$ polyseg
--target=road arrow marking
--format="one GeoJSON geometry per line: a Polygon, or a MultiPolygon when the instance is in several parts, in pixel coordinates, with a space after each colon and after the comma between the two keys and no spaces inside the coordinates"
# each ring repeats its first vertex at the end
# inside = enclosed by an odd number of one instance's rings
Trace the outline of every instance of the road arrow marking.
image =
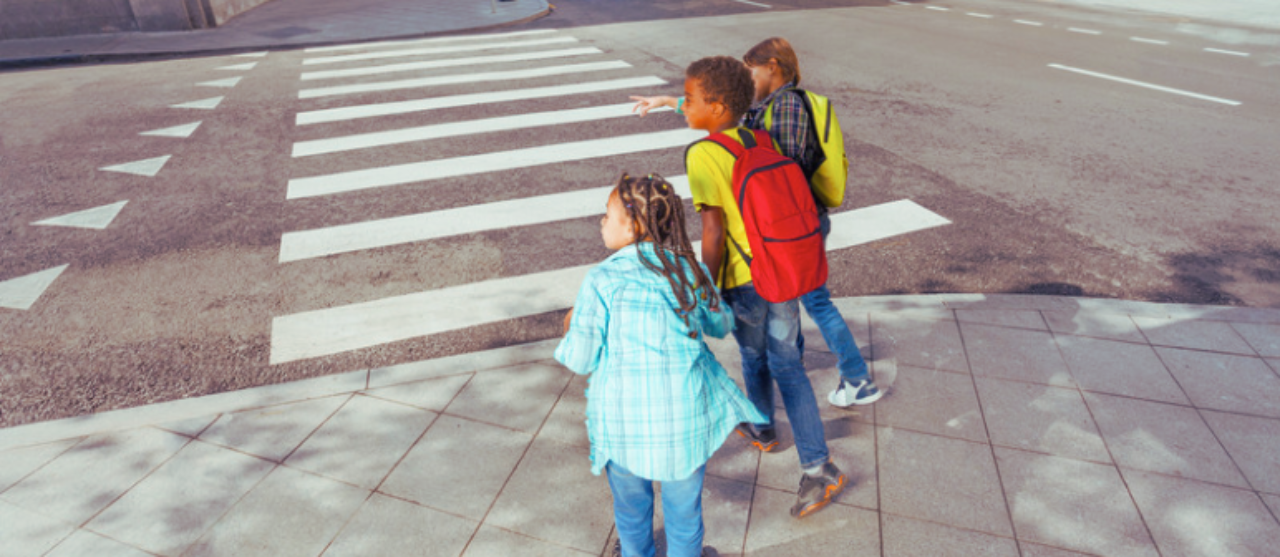
{"type": "MultiPolygon", "coordinates": [[[[383,344],[564,309],[572,305],[582,280],[593,264],[528,275],[509,277],[273,318],[270,363],[275,364],[342,353],[383,344]]],[[[949,224],[948,220],[908,200],[901,201],[830,215],[834,232],[827,240],[827,250],[831,251],[912,231],[949,224]],[[878,230],[873,227],[885,225],[888,229],[878,230]]]]}
{"type": "Polygon", "coordinates": [[[252,70],[257,64],[257,62],[250,62],[246,63],[238,64],[216,68],[217,70],[232,71],[245,71],[252,70]]]}
{"type": "Polygon", "coordinates": [[[165,137],[186,138],[190,137],[195,130],[201,125],[202,121],[166,128],[142,132],[138,135],[165,137]]]}
{"type": "Polygon", "coordinates": [[[1052,68],[1126,84],[1178,95],[1235,106],[1239,106],[1241,102],[1196,93],[1178,89],[1166,87],[1124,78],[1057,64],[1048,64],[1052,68]]]}
{"type": "Polygon", "coordinates": [[[106,228],[120,212],[128,201],[128,200],[47,219],[31,223],[35,225],[59,226],[102,230],[106,228]]]}
{"type": "Polygon", "coordinates": [[[0,283],[0,307],[21,310],[27,310],[37,301],[46,290],[70,265],[64,265],[28,275],[7,280],[0,283]]]}
{"type": "Polygon", "coordinates": [[[224,79],[198,83],[197,86],[203,86],[225,88],[230,88],[235,87],[242,78],[243,77],[233,77],[224,79]]]}
{"type": "Polygon", "coordinates": [[[225,97],[220,96],[201,100],[178,104],[170,105],[173,108],[182,108],[205,109],[207,110],[216,108],[225,97]]]}
{"type": "Polygon", "coordinates": [[[159,172],[171,157],[173,155],[166,155],[164,156],[116,165],[99,168],[99,170],[106,171],[120,172],[144,176],[153,177],[159,172]]]}

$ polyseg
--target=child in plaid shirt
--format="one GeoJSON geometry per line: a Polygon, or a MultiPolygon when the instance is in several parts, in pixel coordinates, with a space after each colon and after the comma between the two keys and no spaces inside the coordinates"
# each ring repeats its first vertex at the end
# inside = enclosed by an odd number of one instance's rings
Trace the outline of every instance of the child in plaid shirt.
{"type": "Polygon", "coordinates": [[[704,547],[701,496],[706,463],[740,422],[761,423],[766,421],[728,375],[705,344],[704,334],[723,339],[734,326],[733,313],[722,303],[705,267],[698,263],[684,229],[683,203],[672,186],[658,175],[634,178],[624,174],[608,199],[606,216],[602,220],[602,236],[607,247],[618,251],[588,273],[567,321],[566,334],[554,357],[576,374],[589,374],[587,426],[594,475],[606,470],[614,501],[614,513],[619,539],[615,554],[631,557],[652,557],[656,551],[653,536],[653,481],[662,482],[662,498],[669,557],[693,557],[715,553],[704,547]]]}

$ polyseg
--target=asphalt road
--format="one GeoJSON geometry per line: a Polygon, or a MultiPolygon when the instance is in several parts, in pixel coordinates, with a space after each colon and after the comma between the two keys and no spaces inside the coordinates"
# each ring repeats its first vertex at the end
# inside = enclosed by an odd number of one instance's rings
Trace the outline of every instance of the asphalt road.
{"type": "Polygon", "coordinates": [[[1278,229],[1280,47],[1230,45],[1182,32],[1167,19],[1007,1],[883,2],[754,5],[720,0],[681,3],[563,2],[557,14],[526,27],[535,34],[317,52],[277,51],[258,57],[217,57],[0,73],[0,299],[32,301],[28,308],[0,307],[0,427],[460,353],[556,336],[574,271],[608,256],[598,237],[598,217],[548,196],[601,188],[623,171],[681,175],[682,120],[671,114],[607,117],[594,108],[627,102],[628,94],[678,94],[684,65],[706,54],[738,55],[767,36],[787,36],[800,51],[804,84],[835,99],[852,159],[851,189],[836,230],[874,228],[859,212],[906,200],[951,222],[831,251],[833,293],[838,296],[941,292],[1014,292],[1280,307],[1280,245],[1278,229]],[[468,60],[449,66],[392,68],[401,64],[503,55],[547,56],[538,60],[468,60]],[[102,169],[167,156],[155,175],[121,172],[102,169]],[[33,294],[21,278],[65,266],[47,288],[33,294]],[[73,227],[35,223],[100,207],[73,227]],[[436,77],[379,91],[331,88],[436,77]],[[401,113],[349,118],[360,107],[391,104],[401,113]],[[477,75],[557,67],[546,75],[477,75]],[[516,43],[467,51],[440,52],[439,48],[516,43]],[[377,53],[382,57],[320,61],[330,57],[377,53]],[[218,98],[215,108],[176,106],[218,98]],[[506,101],[475,96],[514,91],[506,101]],[[199,122],[195,129],[148,134],[199,122]]]}

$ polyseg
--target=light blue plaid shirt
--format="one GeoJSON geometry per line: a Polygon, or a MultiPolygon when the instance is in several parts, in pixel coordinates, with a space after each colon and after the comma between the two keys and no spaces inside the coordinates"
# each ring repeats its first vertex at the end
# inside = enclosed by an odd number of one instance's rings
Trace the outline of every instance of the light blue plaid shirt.
{"type": "Polygon", "coordinates": [[[703,333],[721,339],[733,329],[733,313],[724,303],[714,312],[702,301],[690,316],[688,326],[676,312],[679,306],[667,278],[645,267],[639,258],[643,254],[657,264],[653,243],[646,242],[621,249],[588,272],[577,297],[568,333],[555,351],[555,358],[575,373],[591,375],[587,392],[586,424],[591,445],[592,472],[597,475],[612,460],[638,476],[655,481],[683,480],[708,461],[739,422],[766,422],[726,372],[703,341],[703,333]]]}

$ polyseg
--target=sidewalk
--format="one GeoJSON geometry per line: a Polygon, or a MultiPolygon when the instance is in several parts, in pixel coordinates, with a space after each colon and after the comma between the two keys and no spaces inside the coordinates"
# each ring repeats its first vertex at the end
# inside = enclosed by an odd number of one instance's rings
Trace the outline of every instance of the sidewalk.
{"type": "Polygon", "coordinates": [[[220,53],[261,49],[320,45],[479,30],[510,25],[540,17],[551,10],[547,0],[515,0],[508,2],[481,0],[272,0],[233,19],[221,27],[183,32],[127,33],[0,41],[0,68],[64,62],[96,61],[152,55],[220,53]]]}
{"type": "MultiPolygon", "coordinates": [[[[1084,554],[1240,556],[1272,554],[1280,534],[1280,310],[1176,305],[1042,296],[933,295],[842,299],[838,303],[889,396],[857,413],[822,406],[832,455],[855,482],[830,507],[800,522],[788,516],[800,472],[786,426],[780,453],[760,455],[732,436],[709,464],[704,508],[708,541],[724,555],[1063,556],[1084,554]]],[[[605,479],[590,475],[584,417],[586,383],[549,360],[557,340],[0,430],[0,556],[282,556],[401,555],[534,556],[601,555],[612,542],[611,501],[605,479]]],[[[835,358],[813,339],[806,360],[820,397],[833,387],[835,358]]],[[[732,375],[740,368],[732,340],[712,345],[732,375]]],[[[808,322],[805,334],[821,338],[808,322]]]]}

